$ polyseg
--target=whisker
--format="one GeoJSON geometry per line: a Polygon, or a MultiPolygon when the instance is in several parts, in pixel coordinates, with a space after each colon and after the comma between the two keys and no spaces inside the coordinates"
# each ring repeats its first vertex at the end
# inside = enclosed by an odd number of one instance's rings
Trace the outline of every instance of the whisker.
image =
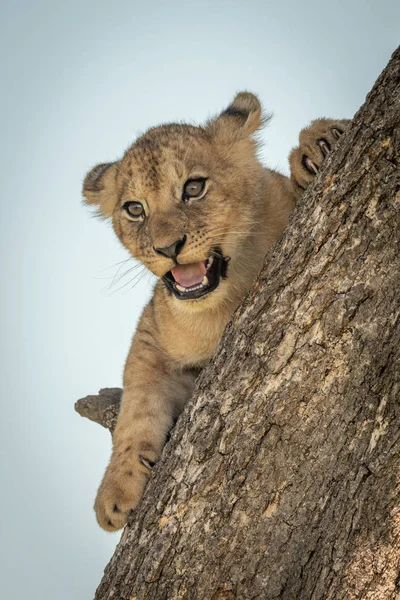
{"type": "Polygon", "coordinates": [[[110,269],[118,266],[129,261],[134,259],[134,257],[132,256],[130,256],[125,259],[116,263],[115,264],[104,268],[105,269],[100,270],[100,272],[103,272],[110,269]]]}
{"type": "Polygon", "coordinates": [[[120,166],[115,166],[115,167],[117,171],[124,179],[128,184],[128,189],[133,189],[133,187],[131,175],[120,166]]]}
{"type": "Polygon", "coordinates": [[[259,234],[266,233],[268,229],[262,230],[258,230],[258,231],[250,229],[246,229],[248,230],[235,230],[223,232],[216,232],[212,231],[209,233],[213,235],[217,233],[218,233],[218,235],[241,234],[248,234],[246,233],[253,234],[259,234]]]}
{"type": "Polygon", "coordinates": [[[242,235],[267,235],[268,231],[266,230],[256,231],[249,229],[250,230],[241,231],[237,231],[215,232],[211,232],[207,235],[207,239],[224,239],[229,236],[242,235]]]}
{"type": "Polygon", "coordinates": [[[128,293],[130,291],[145,277],[145,278],[152,274],[151,272],[146,269],[143,269],[145,270],[141,272],[138,278],[129,289],[125,290],[124,294],[128,293]]]}
{"type": "MultiPolygon", "coordinates": [[[[109,294],[111,295],[122,290],[132,283],[133,282],[137,282],[133,285],[137,285],[135,284],[139,282],[146,270],[145,265],[140,265],[144,268],[143,269],[134,275],[131,279],[121,286],[115,290],[114,290],[109,294]]],[[[107,287],[109,288],[104,291],[109,291],[110,287],[110,286],[107,287]]]]}
{"type": "MultiPolygon", "coordinates": [[[[252,229],[253,224],[242,223],[241,226],[242,228],[247,226],[251,225],[249,228],[244,231],[240,229],[234,229],[230,227],[216,228],[210,229],[205,232],[206,234],[225,233],[236,233],[234,232],[241,233],[255,233],[258,231],[254,229],[252,229]]],[[[258,230],[259,234],[260,233],[267,230],[258,230]]]]}
{"type": "Polygon", "coordinates": [[[139,269],[144,266],[142,264],[138,263],[133,266],[129,269],[117,277],[118,274],[115,275],[109,286],[110,289],[116,284],[120,282],[122,279],[131,273],[138,270],[139,269]]]}
{"type": "Polygon", "coordinates": [[[122,175],[124,177],[128,179],[130,177],[127,171],[126,171],[120,166],[115,165],[115,167],[118,173],[122,175]]]}
{"type": "Polygon", "coordinates": [[[112,288],[115,284],[119,283],[125,276],[143,266],[141,263],[137,263],[131,267],[127,270],[120,274],[119,273],[121,269],[121,265],[119,268],[116,273],[112,277],[108,277],[96,278],[94,279],[103,280],[108,280],[112,279],[108,286],[105,287],[104,290],[108,290],[112,288]]]}

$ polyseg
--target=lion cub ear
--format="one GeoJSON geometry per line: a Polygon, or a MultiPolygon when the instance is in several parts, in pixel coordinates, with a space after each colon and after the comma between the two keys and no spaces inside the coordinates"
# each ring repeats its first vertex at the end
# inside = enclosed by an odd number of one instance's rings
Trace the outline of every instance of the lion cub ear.
{"type": "Polygon", "coordinates": [[[254,94],[247,92],[240,92],[235,97],[231,104],[215,119],[209,122],[207,128],[213,135],[221,136],[226,140],[237,140],[249,137],[253,134],[264,124],[265,120],[262,114],[262,108],[259,100],[254,94]]]}
{"type": "Polygon", "coordinates": [[[106,163],[98,164],[87,173],[83,183],[83,193],[86,203],[90,205],[97,205],[100,214],[106,217],[111,217],[117,201],[117,194],[116,177],[118,170],[118,162],[106,163]]]}

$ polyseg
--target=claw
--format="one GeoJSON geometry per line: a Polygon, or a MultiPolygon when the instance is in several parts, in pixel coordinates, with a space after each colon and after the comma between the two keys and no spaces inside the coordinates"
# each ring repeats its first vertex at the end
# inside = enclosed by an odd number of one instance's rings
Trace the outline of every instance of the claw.
{"type": "Polygon", "coordinates": [[[332,128],[332,133],[337,140],[340,138],[343,133],[343,131],[342,131],[337,128],[332,128]]]}
{"type": "Polygon", "coordinates": [[[155,462],[148,459],[142,455],[139,455],[139,461],[140,461],[142,465],[151,470],[154,466],[155,464],[155,462]]]}
{"type": "Polygon", "coordinates": [[[318,172],[318,168],[315,164],[308,156],[304,155],[303,158],[302,162],[304,167],[311,173],[316,175],[318,172]]]}
{"type": "Polygon", "coordinates": [[[318,139],[318,144],[325,158],[328,155],[331,149],[329,142],[325,139],[323,138],[319,140],[318,139]]]}

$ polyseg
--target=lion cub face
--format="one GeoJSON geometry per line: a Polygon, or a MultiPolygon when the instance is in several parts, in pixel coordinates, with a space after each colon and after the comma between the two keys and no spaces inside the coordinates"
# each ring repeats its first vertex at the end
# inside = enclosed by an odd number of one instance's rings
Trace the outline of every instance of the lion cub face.
{"type": "Polygon", "coordinates": [[[152,128],[136,141],[119,162],[99,165],[88,173],[84,183],[83,192],[89,204],[98,204],[102,214],[111,218],[117,235],[126,248],[151,271],[162,279],[169,292],[177,299],[188,303],[209,298],[222,298],[251,260],[251,249],[246,248],[246,240],[262,211],[262,184],[263,170],[256,157],[256,144],[251,135],[262,125],[260,104],[256,97],[248,93],[240,93],[222,114],[202,127],[174,124],[152,128]]]}

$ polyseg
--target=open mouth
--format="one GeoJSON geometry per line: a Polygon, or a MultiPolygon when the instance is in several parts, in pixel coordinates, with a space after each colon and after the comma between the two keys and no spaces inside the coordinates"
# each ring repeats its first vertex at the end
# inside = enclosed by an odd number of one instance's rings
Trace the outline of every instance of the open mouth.
{"type": "Polygon", "coordinates": [[[213,254],[207,260],[196,263],[177,265],[162,277],[169,290],[173,292],[178,299],[196,299],[212,292],[218,287],[221,277],[226,277],[228,259],[218,255],[213,254]]]}

